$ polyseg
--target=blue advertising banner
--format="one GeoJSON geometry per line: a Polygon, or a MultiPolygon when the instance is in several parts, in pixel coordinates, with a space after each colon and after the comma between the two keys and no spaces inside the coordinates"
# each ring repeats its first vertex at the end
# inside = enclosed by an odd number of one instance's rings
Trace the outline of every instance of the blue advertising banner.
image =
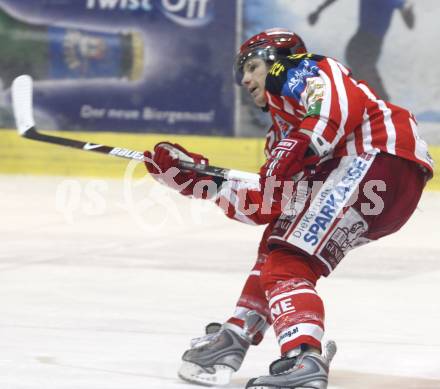
{"type": "Polygon", "coordinates": [[[176,133],[233,135],[234,93],[231,67],[235,51],[237,9],[236,0],[20,0],[0,0],[0,75],[4,93],[0,100],[0,106],[5,104],[7,92],[14,77],[20,74],[30,74],[35,80],[34,100],[38,124],[45,129],[176,133]]]}

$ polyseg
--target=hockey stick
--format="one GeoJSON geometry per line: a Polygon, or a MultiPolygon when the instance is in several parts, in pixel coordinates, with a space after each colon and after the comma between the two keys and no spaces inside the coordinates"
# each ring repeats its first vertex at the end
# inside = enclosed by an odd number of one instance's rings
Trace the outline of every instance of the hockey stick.
{"type": "MultiPolygon", "coordinates": [[[[63,137],[44,134],[37,131],[33,114],[33,91],[32,78],[27,75],[22,75],[13,80],[12,86],[12,101],[14,114],[18,133],[23,137],[38,141],[55,144],[83,150],[129,159],[144,161],[144,156],[142,152],[120,147],[115,147],[87,142],[63,137]]],[[[185,161],[179,161],[179,167],[189,170],[208,175],[225,179],[242,180],[253,182],[258,182],[259,178],[258,174],[231,169],[222,168],[209,165],[197,164],[185,161]]]]}

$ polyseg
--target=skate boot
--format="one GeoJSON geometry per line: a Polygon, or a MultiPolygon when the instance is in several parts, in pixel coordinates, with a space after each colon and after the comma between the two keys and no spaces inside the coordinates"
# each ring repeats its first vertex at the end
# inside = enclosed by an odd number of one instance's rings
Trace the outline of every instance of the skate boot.
{"type": "Polygon", "coordinates": [[[305,351],[294,357],[287,357],[277,360],[270,365],[270,376],[263,376],[251,379],[246,385],[246,389],[326,389],[328,384],[329,365],[336,352],[336,345],[334,341],[329,341],[325,346],[325,351],[324,355],[305,351]]]}
{"type": "Polygon", "coordinates": [[[218,385],[227,385],[230,381],[232,373],[236,372],[240,368],[246,354],[252,341],[253,337],[261,324],[265,325],[265,320],[257,314],[253,318],[252,331],[249,331],[249,327],[245,326],[245,329],[237,329],[235,326],[225,322],[222,326],[218,323],[211,323],[206,328],[206,336],[194,339],[191,343],[191,348],[184,353],[182,357],[183,362],[178,373],[179,377],[192,383],[209,386],[218,385]]]}

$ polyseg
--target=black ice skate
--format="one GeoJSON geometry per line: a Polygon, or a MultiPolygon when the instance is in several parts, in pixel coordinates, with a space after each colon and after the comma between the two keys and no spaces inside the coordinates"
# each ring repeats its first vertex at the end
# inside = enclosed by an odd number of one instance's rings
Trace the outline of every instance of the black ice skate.
{"type": "Polygon", "coordinates": [[[272,363],[269,369],[270,375],[252,379],[246,384],[246,389],[326,389],[328,384],[329,365],[336,352],[336,343],[330,340],[325,346],[325,354],[321,355],[314,352],[304,352],[295,357],[288,357],[279,359],[272,363]]]}

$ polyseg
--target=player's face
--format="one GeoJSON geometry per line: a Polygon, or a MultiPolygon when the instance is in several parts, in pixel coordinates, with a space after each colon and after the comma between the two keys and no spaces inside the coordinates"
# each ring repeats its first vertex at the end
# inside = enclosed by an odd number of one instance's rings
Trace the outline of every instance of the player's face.
{"type": "Polygon", "coordinates": [[[265,82],[268,70],[268,67],[266,63],[263,59],[257,57],[253,57],[246,61],[243,67],[243,77],[241,82],[253,99],[255,104],[259,107],[266,107],[267,101],[265,94],[265,82]]]}

